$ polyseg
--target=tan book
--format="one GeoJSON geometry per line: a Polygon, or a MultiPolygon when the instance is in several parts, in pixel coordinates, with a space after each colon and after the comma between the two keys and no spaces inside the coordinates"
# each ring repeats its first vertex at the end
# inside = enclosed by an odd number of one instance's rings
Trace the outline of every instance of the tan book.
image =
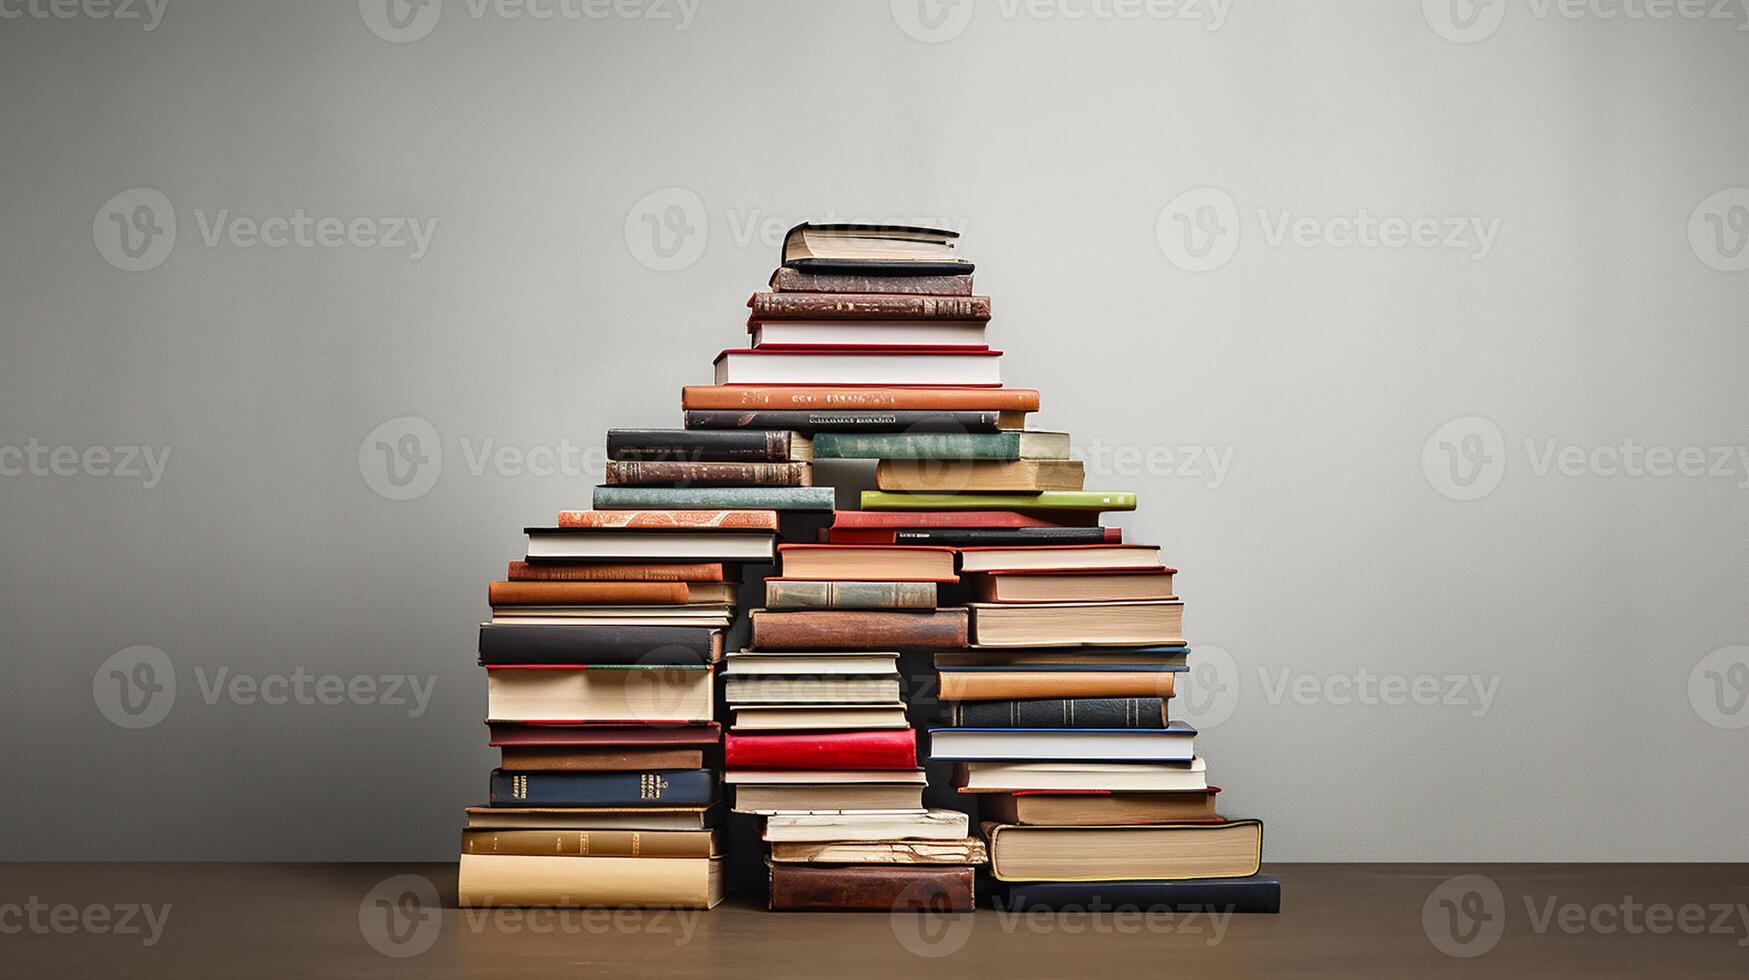
{"type": "Polygon", "coordinates": [[[1262,824],[1254,819],[1220,823],[1198,823],[1146,826],[1082,827],[1022,826],[986,823],[982,829],[989,842],[992,874],[1000,881],[1100,881],[1246,877],[1258,873],[1261,864],[1262,824]]]}
{"type": "Polygon", "coordinates": [[[694,748],[595,746],[506,745],[501,748],[501,768],[518,771],[640,771],[658,769],[696,769],[704,767],[703,750],[694,748]]]}
{"type": "Polygon", "coordinates": [[[836,545],[821,544],[785,544],[777,546],[783,579],[850,581],[902,582],[911,581],[949,582],[958,581],[954,569],[955,553],[953,548],[933,546],[836,545]]]}
{"type": "Polygon", "coordinates": [[[976,837],[953,841],[904,840],[882,841],[777,842],[770,846],[770,860],[777,863],[902,864],[978,865],[987,860],[985,843],[976,837]]]}
{"type": "Polygon", "coordinates": [[[1051,794],[1047,793],[991,794],[980,798],[979,811],[983,818],[1002,824],[1091,825],[1145,824],[1214,820],[1216,816],[1216,789],[1204,791],[1168,793],[1051,794]]]}
{"type": "Polygon", "coordinates": [[[968,577],[978,601],[1032,603],[1032,602],[1166,600],[1175,598],[1172,568],[1157,571],[1065,573],[1045,572],[1001,572],[976,574],[968,577]]]}
{"type": "Polygon", "coordinates": [[[1183,604],[1179,599],[1123,602],[1072,602],[1019,604],[969,603],[972,645],[982,647],[1023,647],[1101,645],[1183,645],[1183,604]]]}
{"type": "Polygon", "coordinates": [[[1119,697],[1146,697],[1169,698],[1173,695],[1175,673],[1170,671],[1094,671],[994,670],[960,671],[942,669],[939,673],[939,697],[942,701],[1119,697]]]}
{"type": "Polygon", "coordinates": [[[634,906],[708,909],[721,902],[723,895],[722,858],[679,858],[655,860],[638,857],[612,857],[581,859],[574,856],[536,856],[463,853],[460,858],[458,873],[458,904],[463,907],[520,907],[634,906]]]}
{"type": "Polygon", "coordinates": [[[876,482],[879,489],[885,491],[936,493],[981,492],[1037,492],[1051,490],[1083,490],[1085,483],[1084,464],[1078,460],[976,460],[884,459],[877,465],[876,482]]]}
{"type": "Polygon", "coordinates": [[[538,856],[676,858],[707,858],[722,854],[721,830],[679,831],[606,830],[493,830],[477,829],[463,831],[463,853],[538,856]]]}
{"type": "Polygon", "coordinates": [[[494,668],[487,670],[488,716],[490,721],[703,722],[713,720],[713,671],[703,669],[661,668],[614,669],[600,668],[494,668]]]}

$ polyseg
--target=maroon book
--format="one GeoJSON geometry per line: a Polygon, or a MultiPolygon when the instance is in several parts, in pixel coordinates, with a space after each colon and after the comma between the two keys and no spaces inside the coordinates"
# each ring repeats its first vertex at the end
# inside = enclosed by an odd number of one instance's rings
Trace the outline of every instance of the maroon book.
{"type": "Polygon", "coordinates": [[[754,610],[751,614],[753,650],[940,650],[964,648],[968,643],[968,611],[962,606],[925,611],[875,611],[853,610],[788,611],[754,610]]]}
{"type": "Polygon", "coordinates": [[[488,722],[491,746],[707,746],[717,744],[721,738],[721,728],[717,722],[683,725],[563,724],[520,722],[488,722]]]}
{"type": "Polygon", "coordinates": [[[760,292],[752,295],[748,302],[753,320],[770,319],[876,319],[990,320],[991,316],[990,296],[957,296],[784,292],[760,292]]]}
{"type": "Polygon", "coordinates": [[[725,743],[725,765],[731,768],[752,769],[890,770],[914,771],[917,767],[915,730],[899,730],[751,735],[728,733],[725,743]]]}

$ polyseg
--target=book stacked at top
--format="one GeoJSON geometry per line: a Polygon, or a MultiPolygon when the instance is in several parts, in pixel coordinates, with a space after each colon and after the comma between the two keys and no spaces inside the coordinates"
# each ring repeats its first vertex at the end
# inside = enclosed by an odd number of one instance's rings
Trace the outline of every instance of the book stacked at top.
{"type": "Polygon", "coordinates": [[[575,905],[712,907],[723,895],[721,808],[718,795],[720,726],[715,720],[714,672],[736,620],[736,592],[742,563],[772,560],[778,519],[774,511],[623,511],[563,511],[554,527],[528,527],[526,558],[510,563],[508,578],[489,585],[492,618],[479,629],[479,661],[487,672],[489,730],[502,762],[490,778],[490,806],[469,808],[457,886],[462,906],[575,905]]]}

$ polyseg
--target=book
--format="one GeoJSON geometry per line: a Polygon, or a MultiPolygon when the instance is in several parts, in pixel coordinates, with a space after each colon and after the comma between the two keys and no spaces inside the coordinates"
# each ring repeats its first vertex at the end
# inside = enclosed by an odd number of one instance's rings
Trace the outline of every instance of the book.
{"type": "Polygon", "coordinates": [[[811,610],[803,611],[755,610],[750,613],[752,628],[752,646],[756,649],[863,649],[877,636],[882,647],[900,650],[966,647],[968,633],[966,609],[954,607],[923,611],[811,610]]]}
{"type": "Polygon", "coordinates": [[[771,319],[749,321],[750,346],[756,349],[811,348],[879,348],[888,347],[966,349],[986,349],[986,321],[979,320],[916,319],[771,319]]]}
{"type": "Polygon", "coordinates": [[[1000,386],[1000,350],[944,350],[928,348],[901,348],[889,349],[730,349],[722,351],[713,362],[717,385],[879,385],[1000,386]]]}
{"type": "Polygon", "coordinates": [[[829,530],[879,530],[892,532],[914,529],[997,529],[1087,527],[1097,520],[1094,515],[1072,512],[1054,513],[1047,515],[1031,514],[1008,510],[882,511],[838,510],[829,530]]]}
{"type": "Polygon", "coordinates": [[[721,830],[659,831],[588,829],[547,830],[533,829],[467,829],[463,835],[463,854],[489,854],[543,856],[669,858],[708,858],[723,853],[721,830]]]}
{"type": "MultiPolygon", "coordinates": [[[[491,745],[497,747],[567,747],[622,751],[644,748],[706,747],[721,744],[721,726],[714,721],[682,726],[617,725],[594,722],[571,722],[567,723],[494,721],[488,723],[491,745]]],[[[698,768],[683,767],[649,767],[651,768],[698,768]]]]}
{"type": "Polygon", "coordinates": [[[967,838],[970,819],[962,810],[931,809],[927,811],[908,812],[778,813],[765,818],[762,838],[768,842],[898,841],[903,840],[957,841],[967,838]]]}
{"type": "Polygon", "coordinates": [[[1024,412],[931,410],[855,411],[809,410],[744,410],[712,409],[685,411],[684,424],[689,430],[784,429],[815,435],[832,432],[901,432],[905,431],[990,432],[1021,423],[1024,412]]]}
{"type": "Polygon", "coordinates": [[[702,723],[713,718],[713,672],[707,667],[619,667],[615,666],[541,667],[490,666],[488,670],[487,701],[490,721],[582,721],[632,723],[702,723]]]}
{"type": "Polygon", "coordinates": [[[1163,730],[1167,727],[1167,699],[1158,697],[1126,697],[1122,698],[1059,698],[1019,700],[955,701],[946,706],[946,721],[957,728],[999,728],[1118,729],[1163,730]]]}
{"type": "Polygon", "coordinates": [[[922,911],[942,913],[974,909],[973,869],[969,867],[899,866],[874,865],[848,866],[777,863],[770,864],[768,907],[774,911],[922,911]]]}
{"type": "Polygon", "coordinates": [[[794,704],[733,704],[734,729],[747,732],[768,731],[805,731],[862,730],[908,728],[904,704],[794,704]]]}
{"type": "Polygon", "coordinates": [[[867,865],[982,865],[987,859],[986,847],[982,839],[970,837],[951,841],[932,840],[775,842],[770,845],[770,860],[775,863],[846,864],[867,865]]]}
{"type": "Polygon", "coordinates": [[[961,549],[960,569],[965,573],[1004,571],[1127,570],[1164,571],[1165,567],[1160,562],[1158,546],[1129,544],[1056,545],[1031,545],[971,546],[961,549]]]}
{"type": "Polygon", "coordinates": [[[1042,762],[973,762],[955,763],[953,784],[964,793],[986,793],[1112,791],[1168,793],[1205,792],[1209,789],[1204,761],[1199,757],[1186,764],[1042,762]]]}
{"type": "Polygon", "coordinates": [[[665,582],[671,581],[721,583],[727,579],[722,563],[642,563],[628,564],[606,563],[531,563],[525,560],[509,561],[506,578],[512,581],[636,581],[665,582]]]}
{"type": "Polygon", "coordinates": [[[712,386],[687,386],[682,389],[682,408],[688,410],[769,410],[876,411],[918,410],[927,411],[988,411],[1029,413],[1039,411],[1040,395],[1036,389],[1016,388],[963,387],[833,386],[805,385],[718,385],[712,386]]]}
{"type": "Polygon", "coordinates": [[[772,510],[563,510],[558,513],[557,524],[559,528],[582,528],[701,531],[708,530],[777,532],[779,528],[777,512],[772,510]]]}
{"type": "Polygon", "coordinates": [[[803,222],[787,231],[781,247],[782,266],[810,273],[905,276],[916,275],[967,275],[973,271],[973,264],[956,254],[958,231],[915,226],[803,222]]]}
{"type": "Polygon", "coordinates": [[[1016,646],[1021,647],[1114,644],[1184,644],[1181,600],[1150,600],[1115,602],[1067,602],[1016,604],[970,603],[972,643],[982,647],[1016,646]]]}
{"type": "Polygon", "coordinates": [[[1280,912],[1281,892],[1279,880],[1262,873],[1238,878],[1195,878],[1176,880],[1134,880],[1103,882],[1015,882],[996,898],[997,907],[1012,913],[1043,911],[1158,911],[1274,914],[1280,912]]]}
{"type": "Polygon", "coordinates": [[[784,292],[756,292],[748,300],[751,321],[801,320],[952,321],[988,321],[991,317],[989,296],[947,296],[895,294],[843,294],[784,292]]]}
{"type": "Polygon", "coordinates": [[[1008,824],[1083,825],[1136,824],[1206,821],[1216,820],[1216,787],[1198,791],[1162,793],[1131,792],[1019,793],[992,793],[979,797],[979,812],[986,819],[1008,824]]]}
{"type": "Polygon", "coordinates": [[[1063,510],[1096,512],[1135,510],[1135,494],[1130,492],[1080,491],[1046,491],[1030,494],[967,493],[961,494],[905,493],[864,489],[859,496],[862,510],[922,510],[926,511],[959,509],[974,510],[1063,510]]]}
{"type": "Polygon", "coordinates": [[[811,273],[788,267],[780,267],[770,276],[769,285],[772,290],[782,292],[868,293],[954,296],[971,296],[973,287],[973,276],[969,274],[945,275],[877,275],[827,272],[811,273]]]}
{"type": "Polygon", "coordinates": [[[777,550],[784,579],[904,582],[956,582],[954,549],[944,547],[891,547],[854,545],[782,544],[777,550]]]}
{"type": "Polygon", "coordinates": [[[705,766],[703,750],[694,748],[513,745],[502,747],[500,767],[508,770],[523,771],[600,771],[666,769],[697,769],[705,766]]]}
{"type": "Polygon", "coordinates": [[[985,460],[1008,461],[1027,459],[1063,460],[1071,454],[1069,433],[1029,430],[1009,430],[994,432],[895,432],[891,433],[841,432],[820,433],[814,442],[815,459],[837,458],[844,459],[985,460]]]}
{"type": "Polygon", "coordinates": [[[514,807],[504,806],[470,807],[466,811],[466,828],[471,829],[524,830],[565,830],[588,829],[613,830],[690,831],[707,829],[722,824],[725,808],[720,802],[707,807],[638,806],[634,807],[514,807]]]}
{"type": "Polygon", "coordinates": [[[896,652],[856,651],[741,651],[727,654],[725,674],[729,676],[756,675],[889,675],[898,673],[896,652]]]}
{"type": "Polygon", "coordinates": [[[733,796],[734,812],[761,814],[862,811],[867,810],[896,811],[906,810],[921,811],[924,786],[920,784],[888,783],[860,784],[757,784],[735,785],[733,796]]]}
{"type": "Polygon", "coordinates": [[[632,606],[583,605],[553,605],[541,606],[515,605],[495,606],[489,625],[571,625],[728,629],[734,621],[734,608],[727,604],[686,603],[680,604],[632,606]]]}
{"type": "Polygon", "coordinates": [[[678,460],[610,460],[605,463],[605,484],[612,486],[634,486],[684,484],[706,487],[720,486],[725,487],[812,487],[812,465],[805,462],[758,463],[750,462],[701,462],[678,460]]]}
{"type": "Polygon", "coordinates": [[[721,902],[724,889],[721,859],[578,858],[569,856],[462,854],[457,877],[458,904],[463,907],[505,907],[638,906],[710,909],[721,902]]]}
{"type": "Polygon", "coordinates": [[[766,594],[765,603],[769,609],[934,609],[937,598],[937,583],[930,581],[855,581],[809,580],[769,577],[765,581],[766,594]]]}
{"type": "Polygon", "coordinates": [[[554,581],[550,582],[522,581],[493,581],[488,585],[488,601],[492,605],[675,604],[686,604],[690,596],[688,584],[681,582],[554,581]]]}
{"type": "Polygon", "coordinates": [[[1158,569],[1137,570],[1117,569],[1104,571],[1064,572],[1052,570],[1019,570],[978,573],[967,576],[974,594],[982,602],[1018,602],[1163,600],[1176,598],[1173,579],[1176,569],[1162,567],[1158,569]]]}
{"type": "Polygon", "coordinates": [[[608,626],[585,624],[491,624],[481,625],[478,644],[479,662],[484,665],[569,665],[579,663],[690,666],[713,663],[722,657],[722,631],[707,628],[646,626],[608,626]]]}
{"type": "Polygon", "coordinates": [[[933,545],[960,548],[968,547],[1020,545],[1024,546],[1122,543],[1121,528],[1086,527],[953,528],[949,527],[887,530],[876,528],[827,528],[827,543],[889,543],[901,545],[933,545]],[[847,540],[839,540],[844,536],[853,534],[857,537],[847,540]]]}
{"type": "Polygon", "coordinates": [[[495,768],[491,776],[489,801],[492,805],[533,806],[621,807],[647,805],[684,806],[708,806],[716,799],[716,775],[710,769],[660,770],[621,772],[515,772],[495,768]]]}
{"type": "Polygon", "coordinates": [[[753,735],[730,731],[725,740],[725,765],[738,768],[773,769],[828,769],[913,770],[918,765],[914,729],[907,730],[753,735]]]}
{"type": "Polygon", "coordinates": [[[1052,761],[1187,762],[1194,757],[1194,729],[1183,722],[1174,722],[1161,730],[1109,729],[939,728],[930,732],[930,759],[937,761],[1052,761]]]}
{"type": "Polygon", "coordinates": [[[1092,667],[1045,671],[1037,666],[1007,668],[938,667],[940,687],[938,697],[943,700],[1026,700],[1048,697],[1082,698],[1115,697],[1169,698],[1173,695],[1175,671],[1160,669],[1097,669],[1092,667]]]}
{"type": "Polygon", "coordinates": [[[833,487],[657,487],[597,486],[593,492],[593,507],[599,510],[688,509],[767,509],[777,511],[831,511],[835,508],[833,487]]]}
{"type": "Polygon", "coordinates": [[[1077,646],[1018,648],[991,648],[939,651],[932,655],[937,669],[960,667],[1052,668],[1125,666],[1148,667],[1156,669],[1185,670],[1191,650],[1187,646],[1136,645],[1091,647],[1077,646]]]}
{"type": "Polygon", "coordinates": [[[881,490],[929,493],[1079,491],[1084,485],[1084,466],[1079,460],[957,460],[951,461],[898,459],[879,461],[876,474],[877,485],[881,490]]]}
{"type": "Polygon", "coordinates": [[[524,529],[528,538],[527,557],[530,562],[572,562],[588,560],[725,561],[769,561],[774,553],[775,535],[767,530],[674,529],[660,530],[653,528],[628,529],[588,526],[530,527],[524,529]]]}
{"type": "Polygon", "coordinates": [[[688,428],[679,430],[663,429],[609,429],[605,448],[611,460],[763,462],[801,461],[811,459],[810,439],[795,432],[745,429],[721,430],[702,430],[688,428]]]}
{"type": "Polygon", "coordinates": [[[770,704],[813,705],[836,704],[861,704],[884,705],[900,701],[900,683],[897,676],[747,676],[727,675],[724,681],[724,697],[731,705],[770,704]]]}
{"type": "Polygon", "coordinates": [[[1224,878],[1248,877],[1260,871],[1263,824],[1253,819],[1228,822],[1106,827],[1063,827],[986,824],[983,831],[989,844],[991,873],[997,880],[1096,881],[1149,879],[1224,878]]]}

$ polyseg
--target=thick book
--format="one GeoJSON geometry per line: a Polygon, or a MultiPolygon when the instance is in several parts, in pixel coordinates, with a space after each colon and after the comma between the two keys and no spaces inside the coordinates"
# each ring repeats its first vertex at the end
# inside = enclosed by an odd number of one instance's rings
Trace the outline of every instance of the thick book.
{"type": "Polygon", "coordinates": [[[735,703],[731,697],[734,714],[734,728],[744,732],[774,731],[858,731],[880,729],[908,728],[904,703],[865,704],[823,704],[805,703],[755,704],[735,703]]]}
{"type": "Polygon", "coordinates": [[[723,853],[721,830],[664,831],[575,829],[559,831],[527,829],[508,830],[470,829],[463,833],[463,854],[493,854],[535,856],[674,858],[707,858],[723,853]]]}
{"type": "Polygon", "coordinates": [[[723,641],[721,630],[685,627],[530,624],[485,624],[480,627],[478,650],[481,665],[632,664],[686,666],[713,663],[721,658],[723,641]]]}
{"type": "Polygon", "coordinates": [[[1107,912],[1152,911],[1273,914],[1280,912],[1281,892],[1279,880],[1262,873],[1240,878],[1161,880],[1139,880],[1100,882],[1016,882],[996,898],[996,907],[1012,913],[1043,911],[1102,911],[1107,912]]]}
{"type": "Polygon", "coordinates": [[[528,538],[526,557],[531,562],[619,561],[645,559],[656,561],[768,561],[774,552],[775,534],[768,530],[618,528],[593,526],[525,527],[528,538]]]}
{"type": "MultiPolygon", "coordinates": [[[[1026,546],[1122,543],[1122,529],[1113,527],[1020,527],[1016,528],[928,528],[887,531],[895,545],[936,545],[960,548],[970,547],[1020,545],[1026,546]]],[[[828,529],[829,540],[840,529],[828,529]]],[[[854,529],[866,531],[875,529],[854,529]]]]}
{"type": "Polygon", "coordinates": [[[733,811],[767,816],[779,813],[808,813],[858,811],[921,811],[924,786],[921,782],[911,783],[886,782],[856,784],[834,783],[802,783],[790,784],[768,783],[736,785],[734,789],[733,811]]]}
{"type": "Polygon", "coordinates": [[[972,867],[898,866],[873,865],[849,866],[773,863],[770,867],[768,908],[775,911],[802,911],[951,912],[971,910],[974,906],[972,867]]]}
{"type": "Polygon", "coordinates": [[[953,649],[967,646],[968,629],[966,611],[962,608],[942,608],[932,612],[843,610],[805,611],[754,610],[751,614],[753,649],[846,650],[866,649],[874,642],[884,649],[904,650],[953,649]]]}
{"type": "Polygon", "coordinates": [[[876,485],[883,491],[931,493],[961,493],[1079,491],[1084,487],[1085,477],[1083,463],[1077,460],[933,460],[898,459],[879,461],[876,474],[876,485]]]}
{"type": "Polygon", "coordinates": [[[557,525],[561,528],[590,528],[599,529],[704,531],[708,530],[777,532],[780,526],[774,510],[720,510],[563,510],[558,513],[557,525]]]}
{"type": "Polygon", "coordinates": [[[1029,412],[1039,411],[1040,395],[1036,388],[942,387],[777,385],[716,385],[682,387],[682,408],[688,410],[764,410],[879,411],[918,410],[1029,412]]]}
{"type": "Polygon", "coordinates": [[[720,826],[724,822],[725,806],[720,802],[707,807],[634,806],[630,807],[533,807],[477,806],[467,808],[467,829],[565,831],[583,829],[599,830],[698,831],[720,826]]]}
{"type": "Polygon", "coordinates": [[[996,432],[938,433],[926,432],[868,433],[821,433],[814,441],[815,458],[943,460],[985,460],[1008,461],[1027,459],[1063,460],[1071,453],[1070,439],[1067,433],[1024,430],[1009,430],[996,432]]]}
{"type": "Polygon", "coordinates": [[[960,567],[964,573],[1008,571],[1108,571],[1112,570],[1167,571],[1160,561],[1159,546],[1132,544],[1099,544],[1077,545],[1035,543],[1009,545],[971,546],[962,548],[960,567]]]}
{"type": "Polygon", "coordinates": [[[897,581],[956,582],[954,549],[945,547],[923,546],[915,547],[795,543],[778,545],[778,553],[784,578],[853,581],[897,581]]]}
{"type": "Polygon", "coordinates": [[[1219,788],[1188,792],[1040,792],[990,793],[980,797],[979,812],[984,819],[1007,824],[1075,825],[1149,824],[1187,822],[1208,822],[1217,820],[1216,799],[1219,788]]]}
{"type": "Polygon", "coordinates": [[[460,858],[457,883],[459,905],[465,908],[508,907],[575,907],[594,906],[710,909],[721,902],[724,893],[723,862],[721,858],[671,858],[652,860],[641,857],[601,857],[464,854],[460,858]]]}
{"type": "Polygon", "coordinates": [[[899,653],[891,651],[741,651],[728,653],[724,673],[729,676],[754,675],[845,675],[868,676],[897,674],[899,653]]]}
{"type": "Polygon", "coordinates": [[[1001,881],[1103,881],[1149,879],[1238,878],[1258,874],[1261,865],[1262,823],[1252,820],[1146,826],[1063,827],[985,824],[982,831],[989,844],[992,876],[1001,881]]]}
{"type": "Polygon", "coordinates": [[[1195,757],[1194,744],[1195,730],[1183,722],[1174,722],[1162,729],[1097,729],[947,728],[930,731],[930,759],[937,761],[1050,761],[1187,762],[1195,757]]]}
{"type": "Polygon", "coordinates": [[[937,583],[930,581],[848,581],[808,580],[768,577],[765,581],[767,609],[932,609],[937,605],[937,583]]]}
{"type": "MultiPolygon", "coordinates": [[[[593,748],[607,750],[628,750],[650,747],[662,748],[715,746],[721,742],[721,726],[713,721],[683,726],[618,725],[585,722],[559,723],[493,721],[488,723],[491,745],[497,747],[593,748]]],[[[699,768],[689,767],[649,767],[654,768],[699,768]]]]}
{"type": "Polygon", "coordinates": [[[744,676],[728,675],[724,683],[724,698],[738,710],[746,705],[889,705],[900,700],[900,682],[898,676],[744,676]]]}
{"type": "Polygon", "coordinates": [[[1108,669],[1074,668],[1063,670],[1048,670],[1037,667],[983,669],[972,667],[938,667],[941,700],[1026,700],[1051,697],[1079,698],[1119,697],[1170,698],[1174,691],[1176,671],[1157,669],[1108,669]]]}
{"type": "Polygon", "coordinates": [[[776,813],[765,820],[762,837],[767,842],[812,843],[846,841],[894,841],[909,840],[958,841],[968,837],[969,816],[961,810],[931,809],[914,813],[864,812],[827,813],[776,813]]]}
{"type": "Polygon", "coordinates": [[[1006,415],[1018,416],[1024,414],[995,411],[910,410],[876,411],[788,410],[740,410],[715,409],[685,411],[682,423],[691,430],[781,429],[816,435],[841,432],[959,432],[992,433],[1003,427],[1006,415]]]}
{"type": "Polygon", "coordinates": [[[914,276],[876,275],[831,272],[811,273],[788,267],[780,267],[770,276],[769,285],[772,290],[780,292],[900,294],[947,296],[971,296],[973,291],[973,276],[969,274],[914,276]]]}
{"type": "Polygon", "coordinates": [[[489,666],[487,680],[488,719],[495,721],[552,722],[590,722],[626,724],[697,724],[713,719],[714,675],[709,667],[632,666],[489,666]]]}
{"type": "Polygon", "coordinates": [[[756,292],[747,302],[753,320],[778,320],[789,319],[812,320],[846,319],[853,320],[918,320],[985,321],[991,319],[991,305],[989,296],[937,296],[933,295],[772,292],[756,292]]]}
{"type": "Polygon", "coordinates": [[[862,510],[909,510],[932,511],[963,509],[967,510],[1074,511],[1101,512],[1134,510],[1136,500],[1134,492],[1078,491],[1045,491],[1028,494],[967,493],[961,494],[906,493],[864,489],[859,496],[862,510]]]}
{"type": "Polygon", "coordinates": [[[1163,600],[1176,598],[1174,586],[1175,569],[1162,567],[1142,570],[1115,569],[1103,571],[1013,570],[969,575],[968,580],[977,599],[983,602],[1131,601],[1136,600],[1163,600]]]}
{"type": "MultiPolygon", "coordinates": [[[[602,581],[723,583],[727,578],[722,563],[564,563],[546,562],[532,563],[525,560],[513,560],[508,563],[507,580],[518,582],[589,582],[602,581]]],[[[577,511],[571,513],[598,513],[577,511]]]]}
{"type": "Polygon", "coordinates": [[[703,750],[698,748],[673,747],[557,746],[531,745],[514,745],[501,748],[500,768],[518,771],[602,771],[668,769],[697,769],[705,766],[703,750]]]}
{"type": "Polygon", "coordinates": [[[717,385],[865,385],[1000,386],[1001,351],[991,350],[947,350],[927,348],[849,349],[816,349],[731,349],[722,351],[713,362],[717,385]]]}
{"type": "Polygon", "coordinates": [[[838,531],[845,530],[866,531],[873,530],[894,531],[906,529],[999,529],[1087,527],[1097,520],[1094,516],[1071,512],[1043,515],[1007,510],[879,511],[840,510],[835,512],[831,530],[838,531]]]}
{"type": "Polygon", "coordinates": [[[829,486],[804,487],[668,487],[598,486],[593,491],[593,508],[601,510],[690,509],[762,509],[778,511],[808,511],[829,512],[834,509],[834,488],[829,486]]]}
{"type": "Polygon", "coordinates": [[[1125,697],[1121,698],[1062,698],[1019,700],[961,701],[948,704],[946,714],[950,726],[966,728],[1002,728],[1119,729],[1164,730],[1167,726],[1167,699],[1156,697],[1125,697]]]}
{"type": "Polygon", "coordinates": [[[515,772],[498,769],[491,774],[489,802],[495,806],[541,806],[612,807],[657,805],[666,806],[709,806],[716,798],[716,776],[710,769],[692,770],[654,770],[637,772],[515,772]]]}
{"type": "Polygon", "coordinates": [[[831,319],[781,319],[751,320],[748,325],[749,343],[754,349],[849,348],[894,348],[987,349],[986,334],[987,322],[978,320],[921,319],[911,320],[857,319],[835,318],[831,319]]]}
{"type": "Polygon", "coordinates": [[[491,605],[588,605],[593,604],[616,605],[653,605],[686,604],[689,598],[688,584],[681,582],[559,582],[495,581],[488,585],[488,600],[491,605]]]}
{"type": "Polygon", "coordinates": [[[977,762],[954,763],[953,785],[963,793],[1016,793],[1025,792],[1076,793],[1088,791],[1164,793],[1206,792],[1209,788],[1205,761],[1199,757],[1187,763],[977,762]]]}
{"type": "Polygon", "coordinates": [[[678,430],[662,429],[610,429],[607,434],[607,452],[611,460],[761,462],[803,461],[811,458],[811,448],[808,439],[793,432],[745,429],[723,430],[700,430],[687,428],[678,430]]]}
{"type": "Polygon", "coordinates": [[[810,273],[832,273],[893,276],[938,275],[970,275],[974,265],[956,253],[958,231],[920,226],[830,222],[826,223],[803,222],[786,231],[781,250],[781,265],[810,273]]]}
{"type": "Polygon", "coordinates": [[[854,865],[981,865],[987,860],[987,849],[981,838],[970,837],[951,841],[921,840],[896,840],[797,842],[776,842],[771,844],[769,854],[772,863],[797,863],[854,865]]]}
{"type": "Polygon", "coordinates": [[[1192,651],[1186,645],[1126,645],[1097,647],[1071,646],[1019,648],[989,648],[936,652],[933,657],[936,669],[1003,667],[1013,669],[1047,668],[1052,669],[1099,668],[1128,666],[1184,671],[1192,651]]]}
{"type": "Polygon", "coordinates": [[[679,484],[702,486],[812,487],[812,464],[804,462],[788,462],[776,463],[619,460],[608,460],[605,467],[605,483],[612,486],[637,486],[679,484]]]}
{"type": "Polygon", "coordinates": [[[731,731],[725,739],[725,765],[731,768],[776,769],[915,770],[917,763],[915,732],[909,728],[905,730],[746,735],[731,731]]]}
{"type": "Polygon", "coordinates": [[[1023,647],[1128,644],[1183,645],[1183,603],[1178,599],[1113,602],[999,603],[970,603],[972,644],[981,647],[1023,647]]]}

